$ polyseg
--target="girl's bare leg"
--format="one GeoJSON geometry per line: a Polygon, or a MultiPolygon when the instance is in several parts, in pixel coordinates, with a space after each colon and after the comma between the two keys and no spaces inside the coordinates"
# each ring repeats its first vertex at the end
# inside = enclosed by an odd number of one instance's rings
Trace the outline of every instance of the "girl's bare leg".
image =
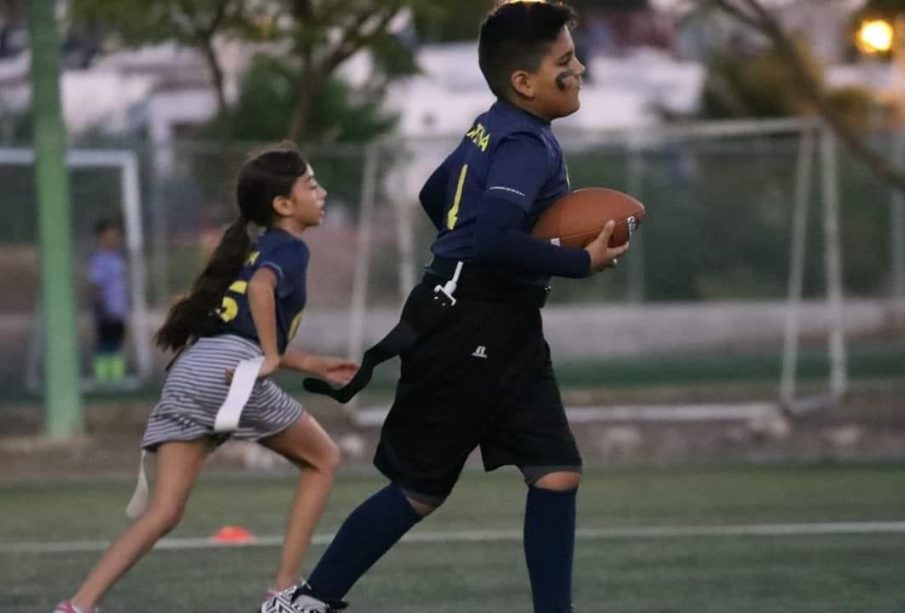
{"type": "Polygon", "coordinates": [[[302,562],[309,546],[316,525],[322,514],[333,482],[334,474],[340,458],[339,449],[314,418],[306,413],[288,429],[260,442],[265,446],[278,453],[300,467],[301,472],[294,500],[289,514],[282,552],[273,588],[277,590],[286,589],[297,582],[302,562]]]}
{"type": "Polygon", "coordinates": [[[156,453],[156,475],[154,480],[153,495],[148,509],[113,542],[92,570],[71,601],[84,611],[91,611],[109,588],[163,536],[172,530],[180,521],[192,487],[202,466],[208,451],[207,441],[202,440],[186,442],[172,442],[161,444],[156,453]]]}

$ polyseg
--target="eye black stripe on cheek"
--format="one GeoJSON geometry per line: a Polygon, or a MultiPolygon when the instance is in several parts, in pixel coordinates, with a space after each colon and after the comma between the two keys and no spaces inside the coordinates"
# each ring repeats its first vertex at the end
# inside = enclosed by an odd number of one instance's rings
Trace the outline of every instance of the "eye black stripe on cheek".
{"type": "Polygon", "coordinates": [[[555,83],[557,87],[561,90],[566,90],[566,80],[574,76],[578,76],[576,72],[570,69],[568,69],[559,73],[555,78],[555,83]]]}

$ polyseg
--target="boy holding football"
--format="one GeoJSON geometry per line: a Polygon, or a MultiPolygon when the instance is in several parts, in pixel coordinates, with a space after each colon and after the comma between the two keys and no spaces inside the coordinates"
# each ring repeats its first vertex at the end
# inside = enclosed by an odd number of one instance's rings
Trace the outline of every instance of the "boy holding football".
{"type": "Polygon", "coordinates": [[[440,506],[450,493],[471,450],[480,446],[486,470],[513,464],[522,471],[527,487],[524,545],[535,613],[571,612],[571,587],[577,491],[583,463],[567,422],[542,329],[540,310],[546,299],[549,276],[584,277],[612,266],[629,245],[609,249],[612,221],[584,250],[561,247],[529,236],[532,226],[546,207],[569,191],[565,162],[550,122],[578,111],[583,66],[576,57],[570,30],[576,14],[566,5],[541,2],[509,2],[488,15],[480,28],[479,66],[498,101],[474,123],[456,149],[428,179],[419,198],[438,231],[424,279],[409,300],[451,287],[454,301],[442,323],[402,353],[401,373],[393,405],[383,427],[374,463],[391,483],[363,503],[348,517],[309,578],[309,583],[280,595],[289,610],[318,613],[340,610],[351,586],[416,523],[440,506]]]}

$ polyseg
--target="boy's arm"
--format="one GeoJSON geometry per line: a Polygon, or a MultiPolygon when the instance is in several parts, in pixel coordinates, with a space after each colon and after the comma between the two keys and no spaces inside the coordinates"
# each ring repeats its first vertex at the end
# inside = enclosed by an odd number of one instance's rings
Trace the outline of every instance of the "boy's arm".
{"type": "Polygon", "coordinates": [[[275,292],[278,281],[276,273],[268,267],[261,267],[254,274],[248,284],[248,301],[260,345],[264,353],[265,361],[258,376],[265,377],[273,373],[278,367],[280,363],[280,356],[277,344],[275,292]]]}
{"type": "Polygon", "coordinates": [[[501,266],[527,273],[579,278],[587,276],[591,271],[591,255],[584,249],[577,249],[559,246],[532,236],[523,230],[527,213],[520,207],[507,200],[485,196],[481,203],[475,227],[475,249],[481,261],[496,266],[501,266]]]}
{"type": "Polygon", "coordinates": [[[323,379],[342,384],[348,383],[360,366],[357,363],[339,358],[325,356],[293,350],[287,350],[282,357],[280,365],[292,369],[313,374],[323,379]]]}
{"type": "Polygon", "coordinates": [[[419,201],[432,222],[436,229],[440,229],[443,223],[443,215],[446,197],[446,190],[449,179],[449,171],[445,161],[430,176],[422,188],[419,194],[419,201]]]}
{"type": "Polygon", "coordinates": [[[552,275],[577,278],[587,276],[591,271],[591,259],[587,250],[562,247],[536,238],[527,233],[526,222],[538,197],[553,172],[550,155],[546,145],[535,134],[519,133],[508,137],[492,150],[485,191],[479,205],[474,231],[475,249],[480,260],[488,264],[533,274],[552,275]]]}

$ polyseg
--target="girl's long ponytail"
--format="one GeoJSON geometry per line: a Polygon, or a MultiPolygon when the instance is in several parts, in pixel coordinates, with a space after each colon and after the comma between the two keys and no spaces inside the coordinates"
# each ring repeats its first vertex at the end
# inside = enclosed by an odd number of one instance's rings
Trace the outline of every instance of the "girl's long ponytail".
{"type": "Polygon", "coordinates": [[[253,154],[243,165],[238,175],[236,186],[236,199],[239,211],[239,218],[229,226],[204,270],[194,283],[188,295],[177,302],[170,310],[165,322],[155,336],[155,342],[160,348],[178,351],[196,338],[216,334],[220,327],[217,311],[228,288],[238,275],[251,247],[251,240],[248,229],[249,222],[261,227],[269,227],[274,217],[273,202],[276,197],[291,197],[293,185],[308,169],[307,163],[293,143],[282,142],[253,154]]]}
{"type": "Polygon", "coordinates": [[[239,272],[251,246],[247,219],[240,215],[226,230],[206,267],[194,283],[189,294],[177,302],[170,310],[165,322],[155,336],[155,342],[162,350],[171,349],[177,351],[196,338],[215,333],[218,322],[216,311],[220,306],[224,294],[239,272]]]}

